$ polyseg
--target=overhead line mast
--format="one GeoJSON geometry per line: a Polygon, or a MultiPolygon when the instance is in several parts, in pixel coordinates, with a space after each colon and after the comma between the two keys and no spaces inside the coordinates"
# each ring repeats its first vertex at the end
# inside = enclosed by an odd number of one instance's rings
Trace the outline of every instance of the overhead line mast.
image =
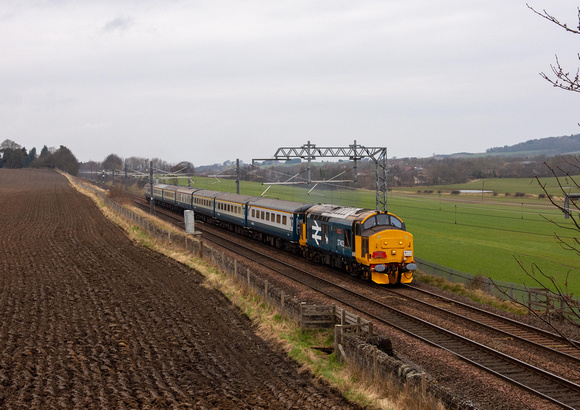
{"type": "Polygon", "coordinates": [[[348,158],[354,162],[354,182],[357,182],[357,177],[358,161],[365,158],[371,158],[375,164],[376,198],[376,210],[381,210],[387,212],[388,208],[387,203],[387,147],[367,147],[357,144],[356,139],[353,144],[346,147],[318,147],[309,141],[300,147],[284,147],[278,148],[273,158],[263,159],[252,159],[252,165],[257,161],[288,160],[292,158],[300,158],[308,161],[307,175],[308,184],[311,184],[311,161],[318,157],[323,158],[348,158]]]}

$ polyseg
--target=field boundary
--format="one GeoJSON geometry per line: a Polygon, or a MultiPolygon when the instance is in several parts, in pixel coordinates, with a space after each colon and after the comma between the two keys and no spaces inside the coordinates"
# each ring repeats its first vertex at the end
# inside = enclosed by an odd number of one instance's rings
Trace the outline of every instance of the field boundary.
{"type": "Polygon", "coordinates": [[[523,305],[540,312],[545,315],[549,319],[552,317],[564,316],[571,320],[575,319],[580,311],[580,300],[573,298],[569,298],[568,305],[562,296],[558,295],[553,292],[538,288],[529,288],[506,282],[479,275],[475,275],[426,261],[416,256],[415,261],[419,270],[426,274],[441,277],[453,283],[461,283],[465,285],[469,288],[477,288],[491,295],[503,300],[515,300],[523,305]],[[576,305],[574,312],[570,305],[576,305]]]}

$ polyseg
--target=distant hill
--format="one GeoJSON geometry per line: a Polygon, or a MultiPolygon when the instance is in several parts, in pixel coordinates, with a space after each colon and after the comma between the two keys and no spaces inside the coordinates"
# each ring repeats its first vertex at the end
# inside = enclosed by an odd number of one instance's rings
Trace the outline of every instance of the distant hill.
{"type": "Polygon", "coordinates": [[[519,155],[532,156],[537,156],[541,155],[552,156],[566,154],[574,154],[580,152],[580,134],[566,136],[552,137],[530,140],[510,146],[498,147],[490,148],[486,150],[486,154],[491,155],[506,155],[515,156],[519,155]]]}

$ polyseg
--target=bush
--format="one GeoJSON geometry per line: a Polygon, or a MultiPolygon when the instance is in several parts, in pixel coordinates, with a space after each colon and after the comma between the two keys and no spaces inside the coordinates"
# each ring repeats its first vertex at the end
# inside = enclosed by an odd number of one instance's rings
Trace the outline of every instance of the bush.
{"type": "Polygon", "coordinates": [[[487,287],[487,278],[483,276],[478,274],[473,278],[469,281],[467,288],[471,290],[480,290],[486,292],[487,292],[488,288],[487,287]]]}
{"type": "Polygon", "coordinates": [[[520,197],[525,197],[525,193],[520,192],[516,192],[515,195],[515,197],[522,198],[520,197]]]}
{"type": "Polygon", "coordinates": [[[458,190],[455,190],[451,191],[451,194],[454,195],[459,195],[460,193],[460,191],[458,190]]]}

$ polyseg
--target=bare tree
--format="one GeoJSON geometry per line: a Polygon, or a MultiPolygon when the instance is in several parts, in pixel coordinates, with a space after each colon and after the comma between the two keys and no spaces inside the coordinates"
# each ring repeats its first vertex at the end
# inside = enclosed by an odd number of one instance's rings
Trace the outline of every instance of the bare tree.
{"type": "MultiPolygon", "coordinates": [[[[562,157],[564,164],[555,166],[544,163],[556,180],[561,194],[556,197],[548,193],[546,185],[541,183],[538,177],[535,178],[554,207],[562,211],[570,222],[566,223],[550,220],[555,225],[571,232],[571,236],[565,236],[554,233],[556,240],[562,248],[580,256],[580,205],[570,197],[562,182],[566,180],[566,185],[580,190],[580,182],[573,175],[580,175],[580,159],[577,155],[570,158],[562,157]]],[[[521,259],[516,258],[518,263],[527,276],[533,280],[547,294],[556,295],[559,300],[569,314],[563,314],[562,319],[573,325],[580,323],[580,303],[573,298],[573,294],[568,289],[568,271],[562,283],[562,278],[557,278],[554,274],[544,271],[538,264],[534,263],[529,267],[524,264],[521,259]]],[[[577,68],[575,76],[562,67],[556,55],[556,65],[551,65],[553,77],[541,72],[541,76],[555,87],[574,92],[580,92],[580,68],[577,68]]],[[[540,12],[527,4],[528,8],[538,15],[573,34],[580,34],[580,8],[578,8],[578,25],[573,29],[566,23],[562,22],[544,9],[540,12]]],[[[513,301],[527,307],[530,313],[538,317],[553,328],[557,333],[564,336],[558,327],[553,325],[549,316],[542,316],[532,308],[514,299],[496,285],[499,290],[513,301]]],[[[580,348],[573,340],[568,340],[573,347],[580,348]]],[[[580,61],[580,52],[578,56],[580,61]]]]}
{"type": "MultiPolygon", "coordinates": [[[[561,66],[557,54],[556,57],[556,64],[550,66],[552,71],[552,75],[548,75],[543,72],[539,74],[554,86],[569,91],[580,92],[580,67],[576,69],[576,75],[572,74],[561,66]]],[[[574,34],[580,34],[580,8],[578,8],[578,24],[573,28],[566,23],[562,22],[544,9],[540,12],[527,4],[528,9],[529,8],[535,13],[545,19],[555,24],[568,32],[574,34]]],[[[577,54],[579,61],[580,59],[580,53],[577,54]]]]}

